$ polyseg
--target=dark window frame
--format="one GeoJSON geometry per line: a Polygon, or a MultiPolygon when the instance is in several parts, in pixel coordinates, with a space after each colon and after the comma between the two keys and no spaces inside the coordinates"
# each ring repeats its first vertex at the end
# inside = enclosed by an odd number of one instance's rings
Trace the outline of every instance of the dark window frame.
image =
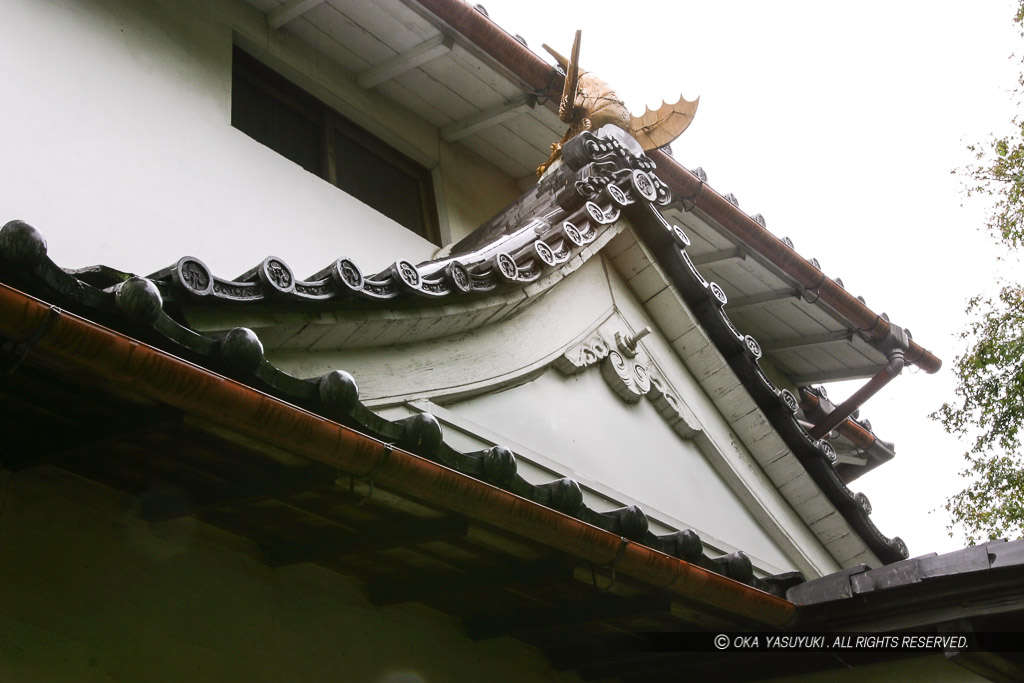
{"type": "MultiPolygon", "coordinates": [[[[430,171],[350,120],[244,51],[235,46],[233,56],[232,125],[259,142],[274,149],[272,145],[238,124],[243,115],[238,111],[236,94],[239,79],[273,101],[275,105],[287,108],[291,114],[296,114],[319,129],[320,166],[316,169],[309,168],[283,151],[275,150],[316,175],[433,243],[440,244],[440,233],[432,179],[430,171]],[[349,144],[356,145],[380,163],[382,169],[408,178],[410,186],[415,188],[405,200],[418,203],[418,211],[409,203],[404,206],[406,216],[417,223],[411,225],[373,204],[374,199],[381,201],[381,196],[366,198],[339,184],[338,164],[343,162],[336,153],[339,135],[349,144]]],[[[373,169],[364,169],[371,174],[373,169]]]]}

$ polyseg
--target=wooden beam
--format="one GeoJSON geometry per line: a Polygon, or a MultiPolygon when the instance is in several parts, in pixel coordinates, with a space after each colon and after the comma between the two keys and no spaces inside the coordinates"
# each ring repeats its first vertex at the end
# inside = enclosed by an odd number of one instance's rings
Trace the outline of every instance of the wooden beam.
{"type": "Polygon", "coordinates": [[[324,0],[289,0],[267,14],[267,23],[272,30],[278,29],[324,2],[324,0]]]}
{"type": "Polygon", "coordinates": [[[690,259],[695,266],[709,265],[730,260],[745,260],[747,255],[747,251],[739,247],[731,248],[707,253],[699,255],[690,255],[690,259]]]}
{"type": "Polygon", "coordinates": [[[448,125],[441,129],[441,138],[447,142],[453,142],[514,117],[535,107],[535,98],[531,96],[523,96],[448,125]]]}
{"type": "Polygon", "coordinates": [[[799,291],[794,288],[786,288],[784,289],[773,290],[743,297],[731,298],[728,303],[728,312],[732,313],[742,308],[753,307],[780,300],[799,297],[799,291]]]}
{"type": "Polygon", "coordinates": [[[856,379],[871,378],[886,366],[882,364],[868,367],[842,368],[834,370],[810,372],[790,376],[790,380],[797,386],[803,386],[811,384],[856,379]]]}
{"type": "Polygon", "coordinates": [[[401,74],[428,62],[449,52],[454,44],[454,39],[450,36],[443,33],[418,45],[403,53],[389,59],[376,66],[366,69],[357,76],[357,83],[361,88],[369,89],[394,78],[401,74]]]}
{"type": "Polygon", "coordinates": [[[597,596],[585,602],[555,605],[547,608],[515,610],[506,610],[499,613],[469,617],[464,620],[464,630],[470,639],[483,639],[507,636],[515,637],[553,628],[592,622],[654,616],[670,616],[671,606],[668,598],[656,595],[631,598],[621,598],[609,596],[597,596]]]}
{"type": "Polygon", "coordinates": [[[312,533],[310,537],[263,545],[264,561],[271,566],[281,566],[307,562],[313,562],[351,555],[406,547],[423,543],[451,540],[464,537],[468,529],[466,520],[457,516],[438,519],[424,520],[398,527],[392,525],[375,527],[368,525],[357,534],[346,532],[341,529],[323,529],[312,533]]]}
{"type": "Polygon", "coordinates": [[[454,595],[464,595],[479,592],[500,590],[511,587],[540,585],[573,580],[573,569],[571,564],[563,560],[547,560],[543,561],[511,563],[508,567],[489,570],[474,569],[471,574],[439,574],[421,575],[402,581],[392,580],[369,584],[367,588],[371,602],[380,606],[412,602],[430,603],[454,595]]]}
{"type": "Polygon", "coordinates": [[[853,332],[849,330],[840,330],[813,335],[809,335],[771,340],[765,341],[761,343],[762,350],[771,351],[832,343],[842,341],[851,342],[853,337],[853,332]]]}

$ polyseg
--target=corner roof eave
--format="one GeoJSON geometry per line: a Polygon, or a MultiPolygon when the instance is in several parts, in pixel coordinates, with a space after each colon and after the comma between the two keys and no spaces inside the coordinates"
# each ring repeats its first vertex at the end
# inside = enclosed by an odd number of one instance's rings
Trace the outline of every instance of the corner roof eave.
{"type": "MultiPolygon", "coordinates": [[[[887,338],[892,326],[890,322],[870,309],[736,206],[727,201],[672,158],[658,149],[648,152],[669,188],[681,198],[692,202],[738,240],[764,257],[782,273],[803,287],[819,293],[819,302],[852,328],[859,331],[874,345],[881,345],[887,338]]],[[[555,108],[560,98],[563,77],[551,66],[471,5],[460,0],[410,0],[410,4],[417,5],[435,22],[454,32],[490,62],[513,76],[529,91],[548,97],[547,106],[555,108]]],[[[942,361],[911,339],[906,361],[930,373],[938,371],[942,361]]]]}

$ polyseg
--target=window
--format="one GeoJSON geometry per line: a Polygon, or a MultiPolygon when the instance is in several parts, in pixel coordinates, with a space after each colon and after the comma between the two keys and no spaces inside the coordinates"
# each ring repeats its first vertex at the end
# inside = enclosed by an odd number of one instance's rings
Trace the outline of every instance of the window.
{"type": "Polygon", "coordinates": [[[236,46],[233,59],[232,125],[256,140],[331,183],[414,232],[439,244],[436,213],[429,171],[331,109],[236,46]]]}

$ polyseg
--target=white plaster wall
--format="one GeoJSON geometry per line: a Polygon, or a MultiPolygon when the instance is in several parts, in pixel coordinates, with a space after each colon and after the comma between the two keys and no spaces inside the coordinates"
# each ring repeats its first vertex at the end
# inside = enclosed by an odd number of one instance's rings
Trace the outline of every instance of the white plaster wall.
{"type": "Polygon", "coordinates": [[[450,242],[457,242],[494,216],[499,210],[523,194],[515,185],[511,178],[462,146],[442,142],[440,148],[440,164],[443,171],[443,189],[450,234],[450,242]]]}
{"type": "Polygon", "coordinates": [[[36,226],[47,237],[52,258],[64,268],[102,263],[145,275],[188,254],[202,258],[219,276],[234,277],[272,253],[286,260],[302,278],[346,255],[367,271],[379,270],[399,258],[415,261],[429,258],[436,247],[229,126],[232,39],[259,45],[267,61],[304,81],[299,83],[428,167],[439,169],[441,208],[450,207],[454,217],[441,220],[457,237],[469,231],[467,223],[502,208],[514,190],[510,181],[462,149],[446,149],[444,163],[471,163],[474,170],[445,181],[437,131],[410,112],[396,109],[371,92],[358,90],[351,75],[284,34],[267,35],[263,15],[238,0],[46,0],[4,0],[0,25],[0,144],[4,162],[0,168],[0,224],[18,218],[36,226]]]}
{"type": "MultiPolygon", "coordinates": [[[[721,455],[714,464],[720,474],[748,503],[747,509],[754,509],[762,527],[774,529],[773,536],[788,551],[800,570],[809,578],[837,571],[841,566],[789,504],[744,446],[728,421],[712,402],[663,335],[658,331],[643,338],[641,344],[657,363],[679,393],[682,400],[694,413],[712,447],[721,455]]],[[[635,331],[649,325],[655,331],[659,328],[611,266],[606,269],[613,302],[622,316],[635,331]]]]}
{"type": "Polygon", "coordinates": [[[596,367],[566,378],[553,370],[527,384],[495,394],[474,398],[447,407],[452,411],[516,441],[558,463],[561,472],[585,485],[596,483],[627,494],[641,506],[654,507],[690,527],[713,536],[785,570],[796,569],[792,561],[777,546],[726,483],[719,476],[693,442],[679,438],[648,401],[625,405],[608,387],[596,367]]]}
{"type": "Polygon", "coordinates": [[[268,358],[284,370],[301,377],[317,377],[334,369],[343,369],[352,373],[358,384],[362,401],[395,403],[414,398],[442,396],[450,392],[485,391],[499,383],[519,381],[522,376],[541,369],[611,314],[612,301],[609,295],[606,276],[599,259],[591,259],[547,292],[528,302],[521,293],[510,299],[509,306],[520,306],[504,320],[462,333],[420,343],[382,348],[377,345],[351,349],[318,351],[315,344],[303,351],[269,353],[268,358]]]}
{"type": "Polygon", "coordinates": [[[408,683],[454,681],[575,681],[575,675],[551,671],[539,650],[508,638],[480,641],[466,640],[456,619],[419,605],[373,607],[356,582],[310,564],[273,569],[258,562],[248,541],[188,518],[154,525],[140,521],[134,500],[59,470],[42,468],[13,475],[2,472],[0,529],[0,680],[15,681],[332,681],[408,683]]]}
{"type": "MultiPolygon", "coordinates": [[[[666,525],[692,527],[726,551],[744,550],[770,570],[796,569],[813,578],[840,567],[781,495],[740,442],[725,419],[657,331],[641,342],[702,427],[700,451],[694,442],[681,439],[646,400],[633,407],[622,402],[604,382],[596,365],[571,380],[560,379],[550,371],[541,379],[497,394],[495,390],[527,381],[610,318],[621,315],[633,330],[656,326],[616,274],[594,257],[531,305],[504,320],[464,333],[409,346],[271,354],[272,361],[297,376],[315,377],[337,368],[354,373],[363,401],[379,406],[426,398],[471,422],[465,429],[470,434],[490,433],[489,439],[513,449],[523,445],[543,469],[524,468],[523,477],[535,483],[571,475],[605,497],[593,501],[598,509],[613,507],[606,499],[635,502],[666,525]],[[456,397],[472,393],[489,393],[463,402],[456,397]]],[[[484,447],[473,443],[466,450],[484,447]]]]}

